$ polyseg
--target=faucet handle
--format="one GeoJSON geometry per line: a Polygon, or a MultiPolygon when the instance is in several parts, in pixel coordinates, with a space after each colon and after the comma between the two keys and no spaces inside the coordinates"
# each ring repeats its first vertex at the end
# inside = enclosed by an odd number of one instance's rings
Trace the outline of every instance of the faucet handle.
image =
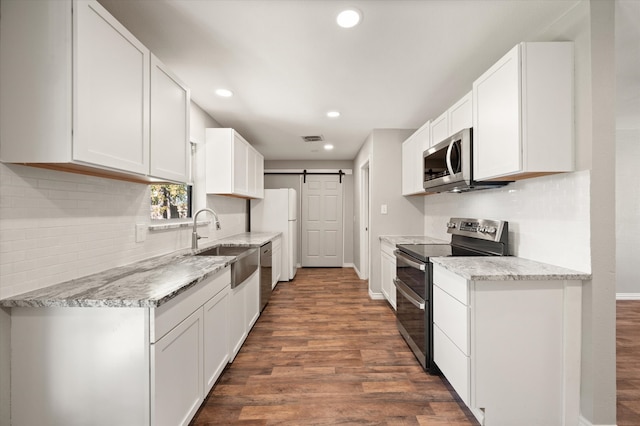
{"type": "Polygon", "coordinates": [[[202,238],[206,239],[209,237],[205,237],[203,236],[197,235],[197,239],[199,240],[200,239],[204,239],[202,238]]]}

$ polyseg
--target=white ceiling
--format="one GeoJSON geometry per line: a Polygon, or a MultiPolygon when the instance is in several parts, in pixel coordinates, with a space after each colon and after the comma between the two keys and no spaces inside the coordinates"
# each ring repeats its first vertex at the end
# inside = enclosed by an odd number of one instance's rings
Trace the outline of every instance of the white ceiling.
{"type": "Polygon", "coordinates": [[[373,128],[416,128],[437,115],[471,89],[472,81],[519,41],[526,40],[576,5],[579,0],[352,0],[99,0],[105,7],[179,76],[191,88],[192,99],[223,126],[235,128],[269,160],[352,160],[373,128]],[[357,7],[364,15],[361,25],[351,29],[340,29],[335,22],[336,14],[345,7],[357,7]],[[321,143],[304,143],[300,136],[320,134],[336,148],[331,152],[323,151],[321,143]],[[236,95],[228,99],[218,97],[212,92],[219,87],[231,89],[236,95]],[[341,117],[331,120],[324,115],[330,110],[341,111],[341,117]]]}

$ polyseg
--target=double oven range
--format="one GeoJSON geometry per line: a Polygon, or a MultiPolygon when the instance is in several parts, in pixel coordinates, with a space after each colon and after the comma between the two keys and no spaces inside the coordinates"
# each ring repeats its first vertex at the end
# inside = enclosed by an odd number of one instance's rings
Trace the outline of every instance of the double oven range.
{"type": "Polygon", "coordinates": [[[436,257],[463,256],[508,256],[508,223],[504,221],[462,218],[451,218],[447,225],[447,231],[451,236],[451,242],[447,244],[398,244],[395,251],[396,261],[396,277],[394,281],[396,289],[396,320],[399,331],[425,370],[432,374],[438,374],[439,371],[433,360],[433,295],[432,264],[429,258],[436,257]]]}

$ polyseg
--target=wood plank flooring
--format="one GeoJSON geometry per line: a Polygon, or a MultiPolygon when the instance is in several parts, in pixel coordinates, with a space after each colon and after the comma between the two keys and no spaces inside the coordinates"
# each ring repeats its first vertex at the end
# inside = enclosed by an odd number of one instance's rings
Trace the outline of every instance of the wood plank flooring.
{"type": "MultiPolygon", "coordinates": [[[[440,425],[458,426],[478,424],[443,379],[425,374],[396,330],[393,312],[385,301],[372,301],[368,296],[367,283],[358,279],[351,268],[306,268],[299,270],[294,282],[279,282],[267,307],[259,319],[233,364],[229,365],[192,422],[194,426],[227,424],[252,425],[440,425]]],[[[640,426],[640,301],[617,301],[617,426],[640,426]]]]}
{"type": "Polygon", "coordinates": [[[617,315],[616,323],[617,333],[617,421],[617,426],[640,426],[640,301],[616,301],[617,315]]]}
{"type": "Polygon", "coordinates": [[[478,425],[476,421],[457,396],[440,377],[427,375],[422,369],[396,329],[394,313],[385,301],[372,301],[368,295],[367,282],[360,280],[351,268],[307,268],[299,270],[294,281],[279,283],[268,304],[233,363],[226,369],[193,421],[191,425],[237,424],[246,425],[478,425]]]}

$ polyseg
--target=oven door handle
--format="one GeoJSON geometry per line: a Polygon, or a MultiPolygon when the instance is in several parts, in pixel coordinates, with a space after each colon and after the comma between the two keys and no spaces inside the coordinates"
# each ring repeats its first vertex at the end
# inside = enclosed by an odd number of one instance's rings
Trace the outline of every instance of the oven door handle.
{"type": "Polygon", "coordinates": [[[414,260],[403,253],[399,250],[395,249],[397,250],[394,250],[394,254],[398,257],[402,258],[403,262],[407,263],[410,266],[415,269],[418,269],[422,271],[425,271],[425,264],[414,261],[414,260]]]}
{"type": "Polygon", "coordinates": [[[412,296],[405,288],[406,284],[394,277],[393,281],[396,287],[397,291],[416,307],[421,310],[425,311],[425,302],[412,296]]]}

